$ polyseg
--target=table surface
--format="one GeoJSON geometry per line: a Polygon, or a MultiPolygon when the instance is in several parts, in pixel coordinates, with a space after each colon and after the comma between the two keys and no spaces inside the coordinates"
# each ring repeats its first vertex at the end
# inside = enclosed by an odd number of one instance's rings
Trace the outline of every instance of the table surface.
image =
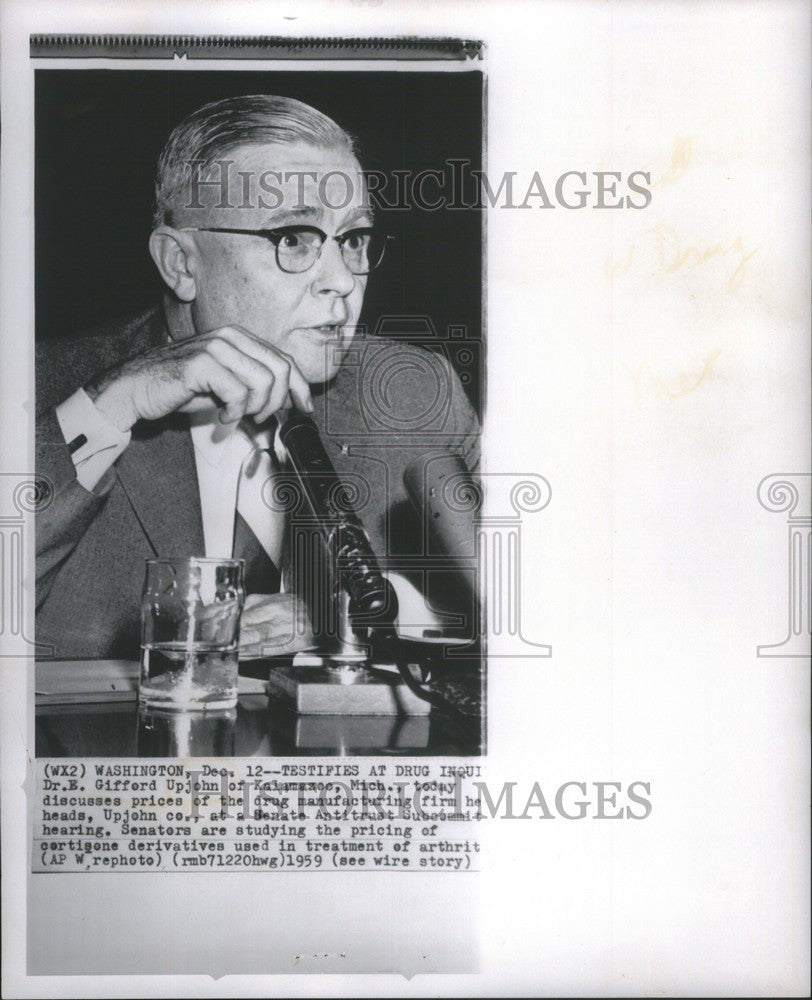
{"type": "Polygon", "coordinates": [[[477,710],[468,726],[434,707],[424,716],[297,715],[268,689],[268,671],[290,665],[290,659],[277,658],[242,664],[237,709],[205,712],[147,711],[137,703],[138,662],[120,660],[44,661],[36,664],[36,756],[48,757],[151,757],[350,756],[476,756],[482,752],[481,717],[482,668],[479,658],[433,672],[434,686],[471,715],[471,705],[477,710]]]}

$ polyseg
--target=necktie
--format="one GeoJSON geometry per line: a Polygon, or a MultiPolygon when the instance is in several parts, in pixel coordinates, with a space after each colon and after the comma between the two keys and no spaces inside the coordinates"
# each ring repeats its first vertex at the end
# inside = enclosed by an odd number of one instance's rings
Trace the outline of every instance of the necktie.
{"type": "Polygon", "coordinates": [[[266,431],[266,441],[271,448],[256,447],[247,457],[243,464],[239,481],[234,527],[233,557],[245,559],[245,593],[271,594],[279,592],[281,579],[279,569],[253,530],[251,523],[273,552],[279,548],[279,532],[285,529],[277,521],[285,515],[266,506],[268,501],[263,498],[263,487],[267,487],[267,478],[278,470],[278,463],[272,448],[277,421],[273,417],[266,431]]]}
{"type": "Polygon", "coordinates": [[[280,571],[270,558],[241,514],[237,509],[235,520],[235,532],[233,552],[234,558],[241,558],[245,560],[245,594],[259,593],[266,594],[278,593],[280,587],[280,571]]]}

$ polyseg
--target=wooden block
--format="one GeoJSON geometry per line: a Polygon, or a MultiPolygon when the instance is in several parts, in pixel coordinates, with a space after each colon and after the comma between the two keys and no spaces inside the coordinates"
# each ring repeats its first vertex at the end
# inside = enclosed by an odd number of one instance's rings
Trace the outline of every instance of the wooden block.
{"type": "Polygon", "coordinates": [[[401,718],[390,716],[364,716],[302,715],[295,720],[295,748],[314,750],[342,747],[356,751],[363,750],[377,751],[383,748],[390,748],[418,750],[428,746],[430,719],[426,716],[416,716],[401,718]]]}
{"type": "Polygon", "coordinates": [[[430,713],[431,705],[413,694],[406,685],[394,678],[382,678],[365,671],[359,671],[353,683],[342,682],[341,676],[323,667],[285,667],[271,669],[268,682],[270,695],[278,694],[300,715],[426,716],[430,713]]]}

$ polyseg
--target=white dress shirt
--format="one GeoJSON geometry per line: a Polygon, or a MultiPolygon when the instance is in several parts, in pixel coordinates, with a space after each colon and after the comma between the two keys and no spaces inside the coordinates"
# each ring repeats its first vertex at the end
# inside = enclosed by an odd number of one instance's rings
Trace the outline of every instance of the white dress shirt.
{"type": "Polygon", "coordinates": [[[269,430],[255,427],[251,418],[236,423],[224,424],[219,421],[217,408],[191,415],[191,433],[194,446],[206,551],[206,556],[229,557],[233,550],[235,510],[239,511],[277,567],[281,566],[284,532],[284,515],[272,509],[270,490],[275,461],[266,453],[273,443],[269,430]]]}
{"type": "MultiPolygon", "coordinates": [[[[269,429],[256,427],[250,417],[238,423],[223,424],[219,421],[217,407],[189,415],[197,473],[206,557],[230,558],[233,551],[235,513],[238,509],[271,559],[281,569],[284,533],[284,512],[272,509],[269,479],[275,471],[275,464],[285,457],[277,434],[273,443],[277,462],[264,451],[272,445],[269,429]]],[[[92,490],[130,442],[131,432],[122,432],[105,417],[83,390],[79,389],[56,408],[56,415],[66,443],[86,441],[75,444],[72,456],[78,481],[87,490],[92,490]]]]}

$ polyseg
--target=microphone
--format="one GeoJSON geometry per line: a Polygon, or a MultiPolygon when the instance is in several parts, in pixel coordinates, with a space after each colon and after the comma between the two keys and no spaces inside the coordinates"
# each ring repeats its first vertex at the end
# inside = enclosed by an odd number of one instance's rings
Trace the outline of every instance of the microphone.
{"type": "Polygon", "coordinates": [[[357,514],[341,501],[345,488],[325,450],[315,423],[309,416],[296,412],[280,428],[280,438],[299,481],[311,512],[318,524],[328,552],[335,551],[336,565],[332,567],[350,598],[349,611],[354,624],[364,626],[392,625],[398,615],[398,604],[394,589],[380,570],[368,536],[357,514]],[[331,544],[335,538],[337,543],[334,551],[331,544]]]}
{"type": "MultiPolygon", "coordinates": [[[[403,683],[418,697],[450,714],[465,730],[474,727],[479,733],[479,723],[465,714],[441,694],[418,682],[411,672],[410,653],[399,639],[394,625],[398,612],[397,598],[393,587],[380,571],[369,539],[357,514],[339,501],[344,487],[325,450],[314,421],[308,416],[297,412],[280,427],[280,438],[303,490],[308,505],[319,526],[330,559],[335,555],[334,569],[349,597],[349,614],[354,628],[369,628],[368,638],[375,642],[384,662],[394,662],[403,683]],[[337,553],[331,544],[337,538],[337,553]]],[[[457,461],[471,480],[463,463],[453,455],[446,455],[456,473],[460,470],[457,461]]],[[[449,517],[439,532],[444,539],[457,520],[449,517]]],[[[407,473],[410,483],[420,477],[417,471],[407,473]]]]}

